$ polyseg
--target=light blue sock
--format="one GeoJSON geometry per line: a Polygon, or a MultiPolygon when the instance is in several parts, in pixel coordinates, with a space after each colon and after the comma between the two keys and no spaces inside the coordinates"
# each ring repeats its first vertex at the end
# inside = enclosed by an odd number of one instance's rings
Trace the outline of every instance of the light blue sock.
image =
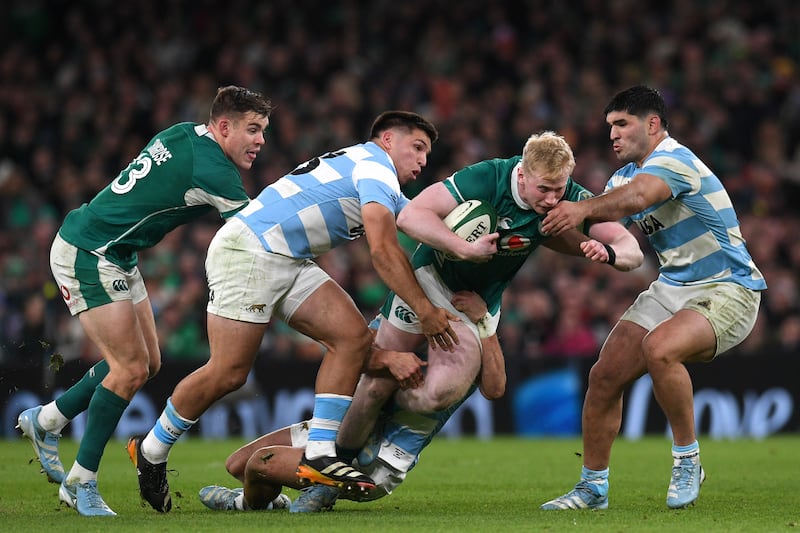
{"type": "Polygon", "coordinates": [[[147,460],[155,464],[161,463],[166,461],[170,450],[172,446],[182,434],[189,430],[197,421],[184,418],[177,412],[170,398],[167,401],[165,409],[150,431],[142,442],[142,452],[147,460]]]}
{"type": "Polygon", "coordinates": [[[315,402],[305,454],[307,458],[312,459],[324,456],[336,456],[335,442],[341,423],[352,402],[351,396],[324,393],[315,395],[315,402]]]}
{"type": "Polygon", "coordinates": [[[608,480],[609,474],[609,470],[608,468],[601,470],[591,470],[584,466],[583,465],[581,473],[581,480],[589,482],[590,485],[599,496],[607,496],[609,485],[608,480]]]}
{"type": "Polygon", "coordinates": [[[672,450],[673,454],[684,455],[691,454],[695,452],[699,452],[699,442],[695,441],[688,445],[680,446],[673,443],[672,450]]]}
{"type": "Polygon", "coordinates": [[[688,458],[692,459],[692,462],[696,464],[699,460],[699,445],[697,441],[695,441],[688,445],[680,446],[673,443],[672,448],[672,454],[675,467],[680,464],[681,460],[688,458]]]}

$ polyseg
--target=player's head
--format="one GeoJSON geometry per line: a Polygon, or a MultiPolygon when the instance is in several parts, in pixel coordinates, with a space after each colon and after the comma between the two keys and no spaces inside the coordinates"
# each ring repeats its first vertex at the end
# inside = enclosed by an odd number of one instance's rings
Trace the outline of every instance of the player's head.
{"type": "Polygon", "coordinates": [[[373,122],[370,133],[370,139],[377,139],[383,131],[394,128],[399,128],[411,133],[414,129],[418,129],[425,133],[429,138],[431,145],[438,140],[438,132],[435,126],[429,121],[416,113],[398,110],[382,112],[373,122]]]}
{"type": "Polygon", "coordinates": [[[538,214],[543,214],[553,207],[563,196],[566,189],[567,181],[575,166],[575,161],[572,149],[564,138],[551,131],[545,131],[530,136],[523,149],[521,165],[517,178],[519,194],[538,214]]]}
{"type": "Polygon", "coordinates": [[[399,183],[402,185],[416,178],[427,163],[427,157],[432,148],[432,144],[438,139],[438,132],[432,123],[418,114],[412,112],[395,110],[381,113],[373,122],[370,133],[370,139],[386,151],[391,158],[397,171],[399,183]]]}
{"type": "Polygon", "coordinates": [[[243,115],[248,113],[252,113],[266,118],[271,114],[272,108],[271,102],[267,100],[258,92],[245,88],[232,85],[218,88],[217,93],[212,103],[210,111],[210,120],[214,121],[224,116],[243,115]]]}
{"type": "Polygon", "coordinates": [[[604,115],[608,116],[610,112],[625,112],[643,119],[649,115],[654,114],[659,117],[662,129],[667,129],[668,123],[666,115],[666,105],[660,93],[655,89],[642,85],[638,85],[629,88],[618,93],[613,97],[604,110],[604,115]]]}
{"type": "Polygon", "coordinates": [[[667,129],[666,107],[663,99],[657,90],[641,85],[629,88],[615,95],[606,107],[605,112],[606,121],[610,128],[609,136],[612,143],[612,147],[618,159],[626,163],[635,162],[640,165],[644,160],[668,134],[667,129]]]}
{"type": "Polygon", "coordinates": [[[212,104],[210,114],[209,129],[227,157],[237,166],[242,169],[250,169],[262,146],[265,142],[264,131],[269,123],[269,116],[272,110],[271,102],[257,92],[245,88],[234,86],[227,86],[218,89],[217,94],[212,104]]]}

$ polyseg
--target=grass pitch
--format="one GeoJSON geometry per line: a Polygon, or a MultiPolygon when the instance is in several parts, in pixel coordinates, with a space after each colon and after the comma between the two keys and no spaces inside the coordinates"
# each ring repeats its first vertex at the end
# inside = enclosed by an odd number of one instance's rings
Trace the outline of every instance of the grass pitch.
{"type": "MultiPolygon", "coordinates": [[[[4,531],[98,531],[141,532],[260,531],[398,531],[595,531],[704,531],[800,531],[800,491],[797,486],[800,475],[800,436],[782,436],[759,440],[713,441],[701,438],[701,455],[708,476],[697,504],[688,510],[667,510],[665,500],[671,465],[669,440],[655,436],[638,441],[619,440],[615,445],[611,468],[610,509],[603,511],[539,511],[538,505],[567,491],[577,481],[581,464],[579,439],[526,439],[505,437],[484,441],[470,439],[433,441],[405,482],[393,495],[371,503],[337,502],[334,512],[298,516],[284,511],[242,513],[209,511],[197,499],[197,490],[208,484],[236,485],[224,470],[224,460],[242,441],[203,441],[192,437],[176,444],[169,465],[179,473],[170,477],[174,509],[166,515],[157,513],[139,499],[135,474],[121,441],[112,441],[106,449],[98,484],[105,500],[120,516],[108,518],[86,518],[58,503],[57,486],[46,482],[27,440],[0,440],[0,527],[4,531]]],[[[70,467],[78,446],[74,441],[64,440],[60,449],[66,466],[70,467]]],[[[297,491],[285,491],[293,499],[297,491]]]]}

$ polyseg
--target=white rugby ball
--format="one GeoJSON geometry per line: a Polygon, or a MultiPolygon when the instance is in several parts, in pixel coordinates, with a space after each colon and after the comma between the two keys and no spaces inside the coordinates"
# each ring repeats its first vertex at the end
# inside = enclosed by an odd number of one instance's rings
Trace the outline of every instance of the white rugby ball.
{"type": "MultiPolygon", "coordinates": [[[[490,203],[475,199],[464,202],[455,207],[443,220],[446,226],[467,242],[473,242],[483,235],[494,232],[497,225],[497,216],[494,208],[490,203]]],[[[452,261],[458,261],[458,258],[448,253],[444,253],[445,258],[452,261]]]]}

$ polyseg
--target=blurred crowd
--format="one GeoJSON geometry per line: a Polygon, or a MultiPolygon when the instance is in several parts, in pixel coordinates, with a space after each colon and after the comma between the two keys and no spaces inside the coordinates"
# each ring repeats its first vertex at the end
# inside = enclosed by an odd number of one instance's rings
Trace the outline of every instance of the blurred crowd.
{"type": "MultiPolygon", "coordinates": [[[[618,163],[611,149],[602,109],[616,91],[639,82],[658,88],[668,101],[670,133],[691,148],[721,177],[734,201],[748,246],[769,284],[755,331],[735,352],[745,355],[779,351],[793,356],[800,348],[800,98],[800,4],[787,0],[753,2],[676,0],[658,3],[623,0],[574,2],[442,0],[301,1],[209,0],[146,2],[12,0],[4,4],[0,32],[0,363],[58,356],[68,359],[99,357],[65,307],[49,274],[49,246],[66,212],[87,201],[118,174],[156,132],[177,121],[205,122],[216,87],[233,83],[261,91],[275,104],[266,145],[243,181],[251,197],[307,158],[366,139],[372,119],[385,109],[412,109],[434,121],[441,133],[426,167],[408,195],[480,159],[517,155],[530,134],[549,128],[567,137],[577,156],[574,178],[598,194],[618,163]]],[[[543,250],[535,254],[507,292],[499,333],[507,358],[592,357],[620,314],[657,275],[656,257],[640,237],[648,260],[631,274],[543,250]]],[[[211,217],[173,231],[158,247],[141,254],[140,266],[152,300],[165,361],[206,358],[204,257],[206,248],[221,220],[211,217]]],[[[373,270],[364,239],[319,257],[320,264],[351,294],[368,319],[374,316],[387,291],[373,270]]],[[[322,348],[275,322],[264,339],[262,357],[319,359],[322,348]]]]}

